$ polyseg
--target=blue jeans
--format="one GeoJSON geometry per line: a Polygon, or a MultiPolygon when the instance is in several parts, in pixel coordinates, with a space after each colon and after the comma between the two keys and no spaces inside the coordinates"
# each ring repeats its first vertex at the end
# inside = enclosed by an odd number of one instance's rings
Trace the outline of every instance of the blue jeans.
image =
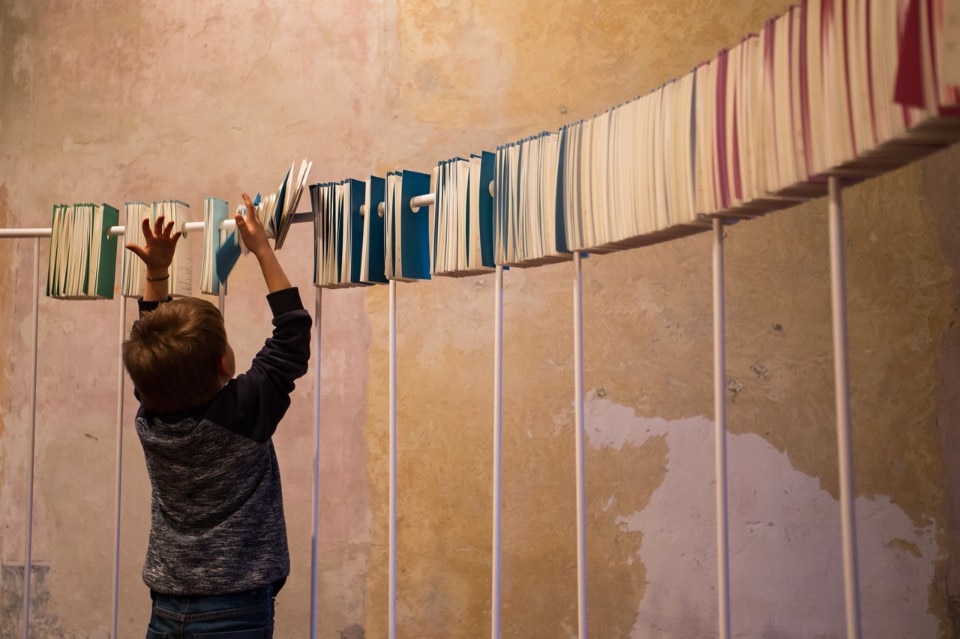
{"type": "Polygon", "coordinates": [[[208,596],[175,596],[152,593],[153,602],[151,619],[146,634],[146,639],[272,639],[274,616],[274,589],[270,586],[232,594],[208,596]]]}

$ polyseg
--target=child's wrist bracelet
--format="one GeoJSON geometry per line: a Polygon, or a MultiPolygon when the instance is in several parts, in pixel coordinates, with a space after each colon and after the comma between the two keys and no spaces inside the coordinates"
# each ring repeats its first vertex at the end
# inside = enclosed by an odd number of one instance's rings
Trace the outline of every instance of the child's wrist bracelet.
{"type": "Polygon", "coordinates": [[[151,282],[156,282],[163,281],[169,279],[170,276],[168,272],[168,274],[158,277],[152,278],[148,276],[146,277],[146,281],[151,282]]]}

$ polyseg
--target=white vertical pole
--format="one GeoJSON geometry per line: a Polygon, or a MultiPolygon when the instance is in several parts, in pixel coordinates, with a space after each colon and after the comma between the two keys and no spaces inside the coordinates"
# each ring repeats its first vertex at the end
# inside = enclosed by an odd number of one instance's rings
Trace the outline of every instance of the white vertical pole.
{"type": "Polygon", "coordinates": [[[396,280],[390,280],[389,285],[389,445],[389,614],[389,639],[396,639],[397,557],[397,512],[396,508],[397,486],[397,423],[396,334],[396,280]]]}
{"type": "Polygon", "coordinates": [[[40,276],[40,238],[36,237],[34,247],[34,283],[33,316],[32,374],[30,401],[31,410],[27,478],[28,491],[27,500],[25,557],[24,570],[23,613],[22,620],[23,638],[28,639],[29,633],[32,557],[33,511],[34,499],[34,465],[36,434],[37,391],[38,365],[38,337],[39,323],[38,318],[41,281],[40,276]]]}
{"type": "Polygon", "coordinates": [[[575,269],[573,314],[574,332],[575,410],[576,464],[577,556],[578,578],[578,639],[587,639],[587,582],[585,482],[584,439],[584,370],[582,304],[582,253],[574,252],[574,265],[575,269]]]}
{"type": "Polygon", "coordinates": [[[503,314],[503,266],[497,264],[495,279],[495,328],[494,351],[494,417],[493,440],[493,499],[492,510],[493,514],[491,620],[491,639],[500,639],[500,578],[501,534],[502,426],[502,388],[503,314]]]}
{"type": "Polygon", "coordinates": [[[123,438],[124,399],[125,373],[123,358],[123,345],[126,334],[126,298],[120,295],[119,354],[118,380],[116,453],[115,462],[115,513],[113,583],[112,616],[112,630],[111,639],[117,639],[118,617],[119,579],[121,530],[122,472],[123,438]]]}
{"type": "Polygon", "coordinates": [[[726,386],[725,331],[725,310],[723,224],[722,219],[714,218],[713,223],[714,236],[713,253],[713,306],[714,328],[714,402],[715,424],[715,460],[717,536],[719,639],[729,639],[731,631],[729,582],[728,503],[728,484],[726,442],[726,429],[727,425],[725,401],[726,386]]]}
{"type": "Polygon", "coordinates": [[[315,296],[316,369],[314,391],[314,436],[312,542],[311,569],[311,596],[310,639],[316,639],[317,623],[317,610],[319,555],[319,516],[320,484],[319,480],[320,468],[320,428],[321,418],[320,414],[321,402],[321,344],[322,290],[319,286],[315,288],[315,296]]]}
{"type": "Polygon", "coordinates": [[[842,190],[838,177],[829,177],[829,218],[831,262],[832,308],[834,343],[835,396],[837,419],[837,434],[840,481],[840,498],[844,573],[846,630],[848,639],[861,637],[854,495],[849,373],[847,339],[843,222],[842,217],[842,190]]]}

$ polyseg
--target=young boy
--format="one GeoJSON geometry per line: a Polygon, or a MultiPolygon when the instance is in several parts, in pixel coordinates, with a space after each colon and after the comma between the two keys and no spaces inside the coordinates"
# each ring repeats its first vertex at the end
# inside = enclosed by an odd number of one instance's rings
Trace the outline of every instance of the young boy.
{"type": "Polygon", "coordinates": [[[211,633],[230,639],[272,638],[275,597],[290,571],[278,464],[271,437],[289,405],[295,381],[308,370],[311,319],[276,258],[248,196],[242,194],[248,215],[236,217],[238,233],[258,261],[269,292],[267,299],[273,314],[274,330],[246,373],[234,378],[235,364],[219,310],[208,302],[188,297],[168,302],[169,269],[180,234],[158,217],[153,227],[144,219],[145,246],[126,244],[144,263],[148,274],[139,317],[123,347],[124,361],[141,403],[135,427],[142,444],[152,488],[152,520],[143,576],[154,602],[146,639],[195,637],[211,633]]]}

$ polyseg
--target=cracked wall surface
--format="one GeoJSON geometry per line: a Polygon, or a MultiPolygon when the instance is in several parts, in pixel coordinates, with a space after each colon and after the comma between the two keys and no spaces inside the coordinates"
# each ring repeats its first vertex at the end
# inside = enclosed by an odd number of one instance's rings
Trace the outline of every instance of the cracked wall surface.
{"type": "MultiPolygon", "coordinates": [[[[0,228],[47,226],[53,202],[185,199],[199,220],[207,194],[238,202],[240,190],[271,192],[292,159],[312,158],[311,183],[432,166],[436,161],[485,149],[595,114],[683,74],[789,7],[787,0],[485,3],[248,0],[202,7],[190,2],[14,0],[0,4],[0,228]]],[[[954,148],[844,191],[855,476],[865,637],[957,636],[960,546],[960,298],[959,149],[954,148]]],[[[588,594],[590,634],[597,637],[712,636],[717,630],[713,442],[711,238],[708,234],[584,260],[588,594]]],[[[840,637],[843,619],[826,201],[822,199],[725,229],[732,626],[737,636],[840,637]]],[[[494,277],[398,285],[398,636],[472,637],[490,634],[494,277]]],[[[315,379],[321,376],[317,636],[385,637],[388,618],[388,298],[386,288],[328,291],[315,303],[310,231],[299,225],[279,255],[312,313],[318,309],[322,336],[277,437],[294,571],[278,602],[278,637],[304,637],[310,617],[315,379]]],[[[122,435],[119,637],[142,636],[150,601],[140,578],[149,518],[149,486],[132,425],[134,408],[128,382],[121,429],[117,430],[120,303],[40,300],[34,555],[34,637],[105,637],[110,629],[117,441],[122,435]]],[[[505,273],[502,547],[502,636],[574,637],[577,625],[571,264],[505,273]]],[[[35,241],[0,241],[0,578],[0,636],[18,636],[22,602],[35,241]]],[[[232,277],[224,315],[239,365],[250,360],[270,329],[263,287],[253,260],[241,260],[232,277]]],[[[200,238],[189,238],[197,261],[200,238]]]]}

